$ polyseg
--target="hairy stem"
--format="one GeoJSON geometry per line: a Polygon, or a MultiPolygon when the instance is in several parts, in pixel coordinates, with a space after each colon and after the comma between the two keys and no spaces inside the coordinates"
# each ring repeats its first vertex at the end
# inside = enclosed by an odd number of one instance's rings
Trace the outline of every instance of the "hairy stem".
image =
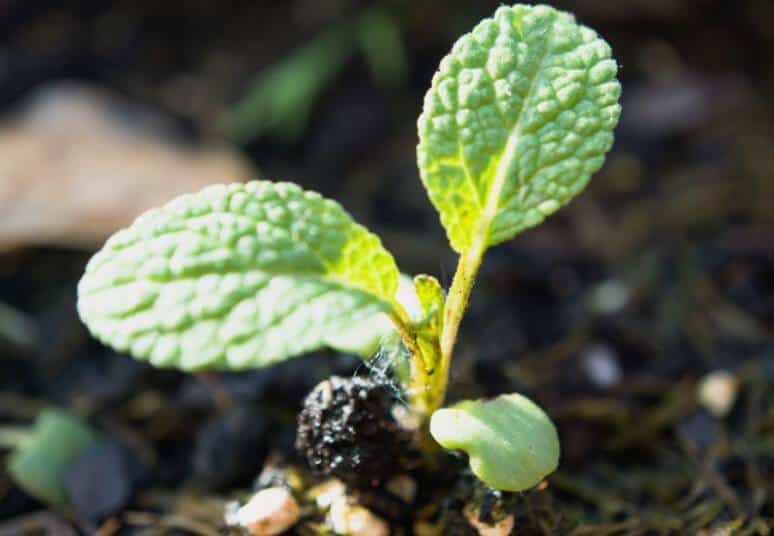
{"type": "Polygon", "coordinates": [[[396,308],[397,312],[389,315],[410,355],[410,376],[407,392],[412,410],[421,415],[427,415],[428,396],[431,386],[424,356],[417,342],[416,337],[408,322],[408,314],[401,308],[396,308]]]}
{"type": "Polygon", "coordinates": [[[457,268],[444,306],[443,325],[439,342],[434,351],[439,355],[425,356],[422,351],[412,328],[406,312],[399,304],[395,304],[395,313],[389,315],[411,355],[411,367],[408,392],[412,409],[424,420],[428,419],[433,412],[443,404],[446,393],[452,356],[460,323],[467,307],[471,291],[486,248],[485,234],[481,233],[469,248],[460,255],[457,268]]]}
{"type": "Polygon", "coordinates": [[[485,251],[485,242],[477,239],[470,248],[462,253],[444,306],[443,325],[440,341],[440,365],[436,373],[432,390],[435,394],[431,412],[440,407],[443,403],[445,397],[449,376],[450,365],[460,323],[467,307],[472,288],[485,251]]]}

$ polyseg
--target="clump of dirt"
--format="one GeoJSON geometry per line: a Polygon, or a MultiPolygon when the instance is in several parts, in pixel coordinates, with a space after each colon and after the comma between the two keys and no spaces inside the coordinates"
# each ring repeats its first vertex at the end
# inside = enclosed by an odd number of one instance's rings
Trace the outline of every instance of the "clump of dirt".
{"type": "Polygon", "coordinates": [[[411,456],[415,453],[413,432],[400,426],[392,412],[395,400],[385,386],[368,378],[332,376],[316,386],[306,398],[298,419],[296,447],[315,472],[336,477],[355,488],[365,488],[377,486],[388,477],[406,469],[411,456]]]}

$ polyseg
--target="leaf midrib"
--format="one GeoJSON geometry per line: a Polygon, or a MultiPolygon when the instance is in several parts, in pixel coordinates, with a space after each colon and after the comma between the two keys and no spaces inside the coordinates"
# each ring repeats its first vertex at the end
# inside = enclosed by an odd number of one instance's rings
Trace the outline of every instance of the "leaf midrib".
{"type": "Polygon", "coordinates": [[[538,64],[537,69],[524,98],[522,107],[509,135],[501,157],[495,169],[495,174],[485,197],[485,202],[479,223],[470,245],[470,250],[483,252],[487,246],[491,226],[497,215],[501,195],[506,183],[511,162],[516,158],[518,145],[522,135],[522,124],[524,115],[528,108],[545,63],[551,52],[551,39],[553,32],[549,30],[545,45],[545,49],[538,64]]]}

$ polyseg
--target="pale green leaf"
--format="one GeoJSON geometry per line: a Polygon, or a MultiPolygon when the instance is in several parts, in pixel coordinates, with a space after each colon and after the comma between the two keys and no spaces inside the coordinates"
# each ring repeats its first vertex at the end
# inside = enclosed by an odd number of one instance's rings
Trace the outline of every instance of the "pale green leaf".
{"type": "Polygon", "coordinates": [[[431,325],[433,331],[440,333],[443,312],[444,298],[444,292],[440,284],[436,278],[432,276],[424,274],[420,274],[413,279],[417,297],[422,309],[424,318],[423,321],[431,325]]]}
{"type": "Polygon", "coordinates": [[[399,287],[396,296],[397,300],[405,310],[411,321],[416,322],[420,321],[424,314],[422,306],[418,297],[414,282],[411,276],[401,272],[399,280],[399,287]]]}
{"type": "Polygon", "coordinates": [[[465,451],[468,455],[471,468],[476,476],[491,487],[506,491],[519,491],[532,488],[557,468],[560,448],[557,432],[552,422],[536,404],[519,394],[508,394],[489,400],[464,401],[451,407],[438,410],[432,415],[430,429],[434,438],[445,448],[465,451]]]}
{"type": "Polygon", "coordinates": [[[164,207],[147,212],[126,229],[116,233],[91,260],[80,283],[78,308],[81,317],[95,336],[107,344],[159,366],[172,366],[188,370],[211,368],[240,369],[263,366],[328,345],[352,352],[363,342],[346,334],[379,313],[390,312],[398,284],[398,271],[393,259],[376,237],[354,221],[337,203],[288,183],[257,182],[213,186],[195,194],[181,196],[164,207]]]}
{"type": "Polygon", "coordinates": [[[492,18],[483,20],[472,32],[461,37],[441,63],[424,102],[424,108],[418,122],[419,134],[418,159],[422,180],[446,230],[453,248],[458,252],[495,245],[540,222],[584,189],[592,173],[599,169],[613,141],[613,131],[620,114],[617,66],[608,44],[592,30],[577,23],[571,15],[545,5],[500,7],[492,18]]]}
{"type": "Polygon", "coordinates": [[[440,355],[440,338],[442,327],[444,300],[444,292],[439,282],[435,277],[421,273],[415,277],[413,282],[417,299],[421,309],[421,315],[414,325],[418,345],[423,356],[424,365],[429,373],[435,371],[440,355]]]}
{"type": "Polygon", "coordinates": [[[341,352],[357,355],[367,359],[373,357],[379,350],[385,338],[391,336],[395,331],[394,325],[384,313],[379,312],[358,320],[354,320],[345,329],[327,334],[323,342],[324,346],[335,349],[341,352]]]}

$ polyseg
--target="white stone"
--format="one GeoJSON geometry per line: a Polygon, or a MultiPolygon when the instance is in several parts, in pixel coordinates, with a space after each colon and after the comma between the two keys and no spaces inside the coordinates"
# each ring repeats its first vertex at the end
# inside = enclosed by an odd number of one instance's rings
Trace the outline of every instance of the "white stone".
{"type": "Polygon", "coordinates": [[[300,517],[300,510],[297,502],[287,488],[281,487],[274,487],[261,490],[253,496],[249,502],[239,509],[236,516],[239,524],[246,528],[254,536],[272,536],[280,534],[294,525],[300,517]]]}
{"type": "Polygon", "coordinates": [[[724,418],[731,410],[736,400],[739,384],[737,378],[730,372],[723,370],[719,370],[707,374],[700,382],[698,388],[698,402],[714,416],[718,418],[724,418]]]}
{"type": "Polygon", "coordinates": [[[608,345],[604,344],[595,344],[583,352],[581,359],[584,370],[591,381],[599,388],[610,388],[615,386],[622,380],[623,374],[615,350],[608,345]]]}
{"type": "Polygon", "coordinates": [[[224,511],[224,520],[228,526],[238,526],[240,525],[238,513],[240,508],[240,505],[238,501],[230,501],[225,504],[224,511]]]}
{"type": "Polygon", "coordinates": [[[422,425],[421,417],[415,412],[410,411],[407,407],[401,404],[395,404],[392,409],[391,413],[393,417],[397,422],[399,426],[405,430],[416,430],[422,425]]]}
{"type": "Polygon", "coordinates": [[[324,509],[329,508],[334,501],[346,495],[346,487],[339,479],[330,479],[316,486],[311,492],[319,508],[324,509]]]}
{"type": "Polygon", "coordinates": [[[389,536],[390,532],[389,528],[386,522],[367,509],[361,506],[349,504],[346,497],[340,497],[333,502],[330,509],[329,516],[330,523],[332,528],[336,534],[350,536],[389,536]]]}

